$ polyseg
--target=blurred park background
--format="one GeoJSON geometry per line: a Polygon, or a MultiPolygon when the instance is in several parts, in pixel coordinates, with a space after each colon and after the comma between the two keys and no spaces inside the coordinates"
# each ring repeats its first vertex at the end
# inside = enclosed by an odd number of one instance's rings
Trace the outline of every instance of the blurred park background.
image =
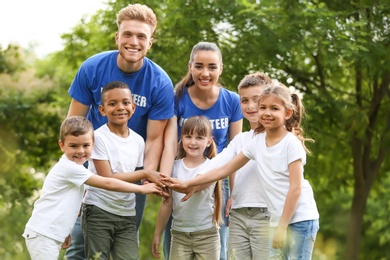
{"type": "MultiPolygon", "coordinates": [[[[315,143],[308,145],[312,152],[305,167],[305,175],[313,187],[320,214],[320,229],[317,239],[313,259],[390,259],[390,2],[386,0],[236,0],[149,0],[137,2],[147,4],[156,12],[159,22],[152,47],[147,56],[167,71],[175,85],[185,73],[192,46],[200,41],[215,41],[222,50],[224,62],[223,81],[225,87],[236,92],[240,80],[248,73],[261,71],[302,93],[307,112],[303,125],[307,136],[315,139],[315,143]]],[[[67,33],[62,34],[63,48],[42,58],[37,57],[33,48],[25,48],[12,44],[0,48],[0,260],[29,259],[21,234],[49,169],[58,159],[61,153],[57,144],[60,123],[66,116],[70,100],[67,90],[80,64],[95,53],[116,48],[114,37],[117,30],[115,20],[117,11],[130,3],[124,0],[110,1],[94,14],[83,18],[67,33]]],[[[140,259],[152,259],[151,244],[160,201],[157,196],[149,196],[140,233],[140,259]]]]}

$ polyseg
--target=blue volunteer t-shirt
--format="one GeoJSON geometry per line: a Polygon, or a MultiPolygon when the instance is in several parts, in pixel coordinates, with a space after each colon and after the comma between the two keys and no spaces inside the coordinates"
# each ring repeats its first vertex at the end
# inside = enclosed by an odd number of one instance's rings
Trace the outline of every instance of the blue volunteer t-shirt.
{"type": "Polygon", "coordinates": [[[137,72],[129,74],[123,73],[119,68],[117,64],[117,56],[119,52],[117,50],[104,52],[95,55],[83,62],[76,75],[68,91],[70,96],[79,102],[90,107],[87,117],[92,123],[95,130],[107,123],[107,118],[102,116],[99,111],[98,107],[101,103],[101,89],[108,83],[114,81],[123,81],[130,87],[133,97],[133,99],[137,106],[133,115],[128,124],[131,129],[146,139],[146,127],[148,119],[155,120],[163,120],[171,118],[174,114],[174,98],[173,85],[171,80],[165,71],[158,65],[146,57],[144,59],[142,68],[137,72]]]}
{"type": "Polygon", "coordinates": [[[209,118],[213,129],[213,136],[219,153],[225,148],[228,141],[229,126],[231,122],[235,122],[243,118],[241,110],[239,97],[237,93],[233,92],[221,87],[218,99],[214,105],[208,109],[200,109],[193,103],[188,93],[188,88],[185,88],[183,95],[179,100],[175,102],[175,114],[178,120],[178,138],[180,141],[182,127],[185,121],[192,116],[205,116],[209,118]]]}

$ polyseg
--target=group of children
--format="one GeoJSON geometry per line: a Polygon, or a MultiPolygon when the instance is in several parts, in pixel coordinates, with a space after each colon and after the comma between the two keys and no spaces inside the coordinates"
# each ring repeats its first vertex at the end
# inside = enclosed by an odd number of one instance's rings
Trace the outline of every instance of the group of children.
{"type": "Polygon", "coordinates": [[[318,220],[319,216],[312,189],[303,172],[308,150],[305,145],[304,132],[300,125],[304,111],[300,98],[281,83],[274,82],[261,72],[244,76],[238,88],[243,116],[250,122],[251,130],[237,135],[219,155],[212,134],[212,127],[207,117],[201,116],[190,117],[183,125],[177,154],[171,174],[141,169],[143,165],[144,143],[142,138],[126,125],[135,109],[130,89],[125,83],[118,81],[111,82],[104,86],[101,95],[100,113],[107,117],[108,123],[94,131],[92,125],[86,118],[79,116],[68,117],[61,125],[59,145],[64,154],[46,177],[40,198],[35,202],[32,215],[23,234],[32,259],[57,259],[61,248],[69,246],[69,235],[83,201],[82,224],[85,240],[86,259],[97,257],[117,259],[139,259],[135,214],[135,193],[153,193],[167,198],[162,204],[158,215],[152,247],[153,257],[160,258],[159,248],[161,235],[172,213],[170,259],[220,259],[220,241],[218,229],[221,222],[221,187],[220,180],[235,172],[229,236],[228,259],[285,259],[289,256],[293,259],[311,259],[314,243],[319,226],[318,220]],[[150,183],[142,185],[131,184],[142,179],[147,179],[150,183]],[[114,249],[106,249],[111,243],[115,232],[114,249]],[[165,193],[166,187],[170,188],[169,194],[165,193]],[[88,169],[83,165],[89,161],[88,169]]]}

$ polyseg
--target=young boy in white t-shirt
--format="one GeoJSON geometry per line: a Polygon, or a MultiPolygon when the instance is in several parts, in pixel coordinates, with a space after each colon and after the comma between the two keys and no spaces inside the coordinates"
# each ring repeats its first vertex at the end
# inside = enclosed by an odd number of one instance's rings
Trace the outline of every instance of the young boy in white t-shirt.
{"type": "MultiPolygon", "coordinates": [[[[59,145],[64,154],[48,174],[44,182],[40,197],[35,203],[32,215],[26,225],[23,237],[25,237],[26,245],[32,260],[44,259],[47,260],[57,260],[59,255],[60,249],[69,247],[70,243],[70,232],[75,223],[81,204],[84,191],[84,183],[91,186],[127,193],[134,192],[146,194],[149,193],[161,193],[161,188],[156,184],[152,183],[141,186],[112,178],[107,178],[94,174],[82,165],[88,160],[91,155],[94,144],[94,132],[92,124],[84,117],[78,116],[73,116],[64,120],[61,126],[59,145]]],[[[153,171],[137,171],[135,174],[143,178],[151,178],[151,176],[158,176],[158,173],[153,171]]],[[[128,181],[127,172],[121,179],[128,181]]],[[[156,182],[158,178],[153,178],[156,182]]],[[[159,181],[159,185],[163,185],[159,181]]]]}
{"type": "MultiPolygon", "coordinates": [[[[98,255],[103,259],[139,259],[139,251],[136,227],[136,199],[134,193],[127,193],[115,192],[93,187],[87,187],[84,199],[81,222],[84,239],[84,249],[86,258],[91,259],[98,255]]],[[[145,143],[141,136],[128,127],[128,122],[131,118],[136,108],[129,86],[121,81],[114,81],[107,84],[102,88],[101,97],[100,113],[107,118],[108,123],[95,130],[95,146],[92,152],[89,170],[105,177],[115,177],[116,173],[130,172],[143,167],[144,151],[145,143]]],[[[133,175],[132,183],[141,180],[138,176],[133,175]]]]}

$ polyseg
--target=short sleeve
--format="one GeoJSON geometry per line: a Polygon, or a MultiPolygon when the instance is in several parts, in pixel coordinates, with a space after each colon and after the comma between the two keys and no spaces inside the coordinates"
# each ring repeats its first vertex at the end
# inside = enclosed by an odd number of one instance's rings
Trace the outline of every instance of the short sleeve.
{"type": "Polygon", "coordinates": [[[156,120],[164,120],[173,117],[174,113],[174,97],[173,84],[169,79],[165,79],[162,83],[161,87],[156,87],[153,94],[152,99],[153,104],[152,104],[149,115],[149,119],[156,120]]]}

